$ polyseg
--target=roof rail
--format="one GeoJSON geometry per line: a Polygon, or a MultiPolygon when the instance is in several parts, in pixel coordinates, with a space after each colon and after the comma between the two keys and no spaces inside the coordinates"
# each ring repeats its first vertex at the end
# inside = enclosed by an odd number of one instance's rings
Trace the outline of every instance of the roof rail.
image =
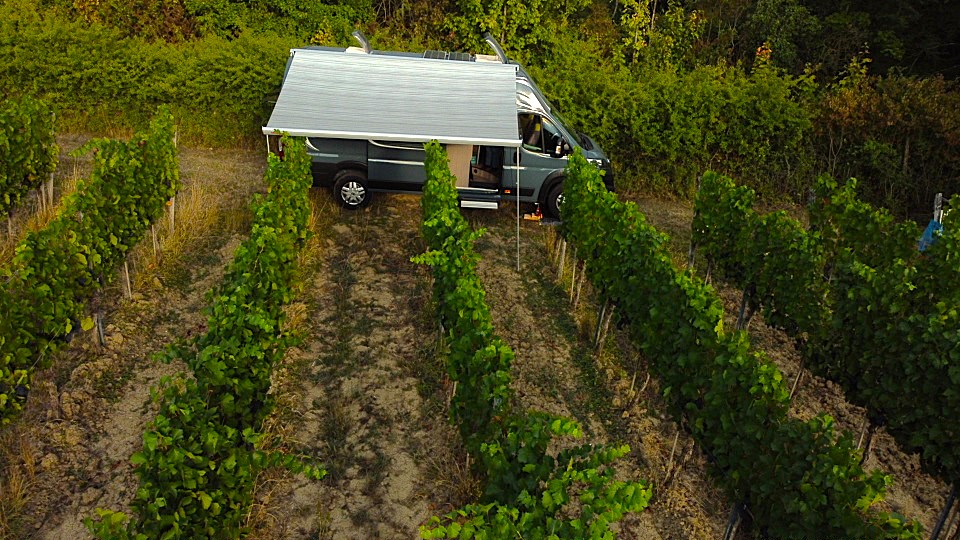
{"type": "Polygon", "coordinates": [[[493,37],[489,32],[485,32],[483,37],[487,42],[494,50],[501,63],[507,64],[508,62],[507,58],[505,53],[497,41],[493,37]]]}
{"type": "Polygon", "coordinates": [[[355,30],[352,32],[352,36],[357,39],[360,43],[363,49],[366,54],[370,54],[372,49],[369,42],[363,33],[359,30],[355,30]]]}

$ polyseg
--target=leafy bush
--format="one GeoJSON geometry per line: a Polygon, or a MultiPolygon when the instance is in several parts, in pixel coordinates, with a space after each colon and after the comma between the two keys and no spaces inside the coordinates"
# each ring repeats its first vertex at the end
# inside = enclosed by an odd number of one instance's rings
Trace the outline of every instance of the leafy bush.
{"type": "Polygon", "coordinates": [[[38,189],[57,165],[59,149],[54,140],[53,113],[44,102],[26,96],[19,101],[13,100],[7,101],[0,105],[0,216],[10,213],[30,190],[38,189]]]}
{"type": "Polygon", "coordinates": [[[960,175],[960,87],[942,78],[919,79],[893,75],[879,77],[867,75],[867,60],[859,59],[851,63],[846,77],[828,88],[819,102],[815,146],[820,169],[836,178],[859,178],[861,198],[873,205],[887,207],[896,213],[927,220],[934,196],[937,192],[956,193],[960,188],[956,180],[960,175]]]}
{"type": "Polygon", "coordinates": [[[150,42],[138,37],[126,37],[118,30],[103,25],[39,14],[25,2],[0,6],[0,93],[9,96],[32,95],[45,99],[62,113],[61,125],[68,129],[89,129],[98,132],[144,124],[158,105],[167,103],[180,120],[180,134],[193,142],[208,144],[234,144],[257,136],[272,106],[267,101],[279,91],[286,59],[290,48],[298,44],[296,39],[268,34],[245,33],[232,40],[212,36],[180,44],[150,42]]]}
{"type": "Polygon", "coordinates": [[[558,35],[554,54],[547,57],[532,70],[548,95],[573,123],[596,138],[619,168],[633,174],[618,177],[639,175],[639,184],[617,181],[625,189],[644,189],[692,196],[696,178],[709,167],[733,174],[762,193],[802,197],[810,176],[809,138],[812,114],[806,104],[813,87],[809,79],[791,77],[767,64],[761,64],[750,74],[733,67],[700,66],[686,73],[671,66],[660,67],[641,64],[629,69],[603,59],[610,53],[599,46],[558,35]]]}

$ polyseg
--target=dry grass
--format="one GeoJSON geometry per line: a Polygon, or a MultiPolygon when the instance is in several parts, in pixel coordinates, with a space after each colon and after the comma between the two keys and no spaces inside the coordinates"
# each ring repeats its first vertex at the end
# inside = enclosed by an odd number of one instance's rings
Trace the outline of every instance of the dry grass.
{"type": "MultiPolygon", "coordinates": [[[[48,225],[59,213],[62,207],[58,204],[50,205],[40,205],[39,196],[37,198],[29,197],[13,216],[11,226],[13,234],[8,234],[6,225],[0,226],[0,266],[5,265],[13,258],[17,246],[29,231],[39,231],[48,225]]],[[[58,187],[61,193],[60,201],[65,196],[75,191],[81,176],[80,168],[75,164],[73,172],[62,180],[58,187]]]]}
{"type": "Polygon", "coordinates": [[[449,507],[436,509],[438,516],[479,500],[483,492],[483,487],[481,481],[471,473],[469,462],[469,457],[459,437],[453,429],[438,430],[440,434],[449,440],[439,440],[434,447],[423,449],[427,451],[421,457],[426,464],[426,480],[435,494],[434,499],[446,501],[449,507]]]}
{"type": "Polygon", "coordinates": [[[7,428],[0,438],[0,538],[5,539],[23,538],[24,534],[21,528],[20,517],[30,495],[36,476],[38,463],[34,448],[18,428],[7,428]]]}
{"type": "Polygon", "coordinates": [[[224,214],[220,208],[216,195],[203,184],[198,183],[184,188],[172,203],[168,203],[166,213],[159,218],[147,233],[143,241],[135,247],[129,257],[135,272],[139,287],[151,287],[159,281],[164,282],[174,281],[178,275],[182,275],[188,262],[186,254],[203,252],[197,246],[209,245],[212,240],[219,237],[218,232],[223,228],[224,214]],[[173,224],[171,228],[171,214],[173,214],[173,224]]]}

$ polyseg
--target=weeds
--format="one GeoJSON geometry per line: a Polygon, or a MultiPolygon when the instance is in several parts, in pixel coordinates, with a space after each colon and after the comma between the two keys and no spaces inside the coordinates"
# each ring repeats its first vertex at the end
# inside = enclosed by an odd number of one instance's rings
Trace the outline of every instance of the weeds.
{"type": "MultiPolygon", "coordinates": [[[[135,248],[129,258],[136,271],[138,287],[150,287],[157,280],[177,288],[184,288],[190,284],[192,276],[191,267],[197,258],[213,252],[212,246],[221,235],[216,234],[223,230],[224,217],[219,206],[216,193],[202,183],[194,183],[183,190],[176,198],[175,205],[168,203],[167,216],[158,220],[145,240],[135,248]],[[169,216],[172,212],[174,217],[172,230],[169,216]]],[[[245,210],[237,209],[237,213],[250,214],[245,210]]]]}
{"type": "Polygon", "coordinates": [[[23,510],[29,499],[36,476],[38,463],[34,448],[27,438],[16,428],[8,428],[0,438],[0,498],[0,538],[7,539],[22,538],[27,536],[22,529],[21,518],[23,510]]]}

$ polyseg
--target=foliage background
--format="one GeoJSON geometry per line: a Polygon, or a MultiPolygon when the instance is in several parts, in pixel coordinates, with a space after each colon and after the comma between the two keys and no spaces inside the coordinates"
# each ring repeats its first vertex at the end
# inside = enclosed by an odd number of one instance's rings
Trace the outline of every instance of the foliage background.
{"type": "Polygon", "coordinates": [[[803,201],[817,176],[857,177],[863,197],[902,216],[926,222],[934,192],[957,193],[960,167],[960,99],[955,80],[960,73],[960,11],[939,0],[905,2],[850,0],[564,0],[549,5],[541,0],[134,0],[0,0],[0,94],[7,98],[28,94],[50,100],[60,112],[61,129],[99,132],[126,131],[144,124],[157,105],[167,102],[180,120],[179,135],[195,145],[262,144],[259,133],[279,89],[289,48],[309,44],[348,46],[352,29],[362,29],[378,49],[419,51],[429,48],[491,53],[480,37],[485,30],[494,34],[511,56],[525,65],[572,124],[593,136],[614,160],[620,190],[691,196],[698,177],[708,168],[727,174],[756,189],[762,198],[803,201]]]}

